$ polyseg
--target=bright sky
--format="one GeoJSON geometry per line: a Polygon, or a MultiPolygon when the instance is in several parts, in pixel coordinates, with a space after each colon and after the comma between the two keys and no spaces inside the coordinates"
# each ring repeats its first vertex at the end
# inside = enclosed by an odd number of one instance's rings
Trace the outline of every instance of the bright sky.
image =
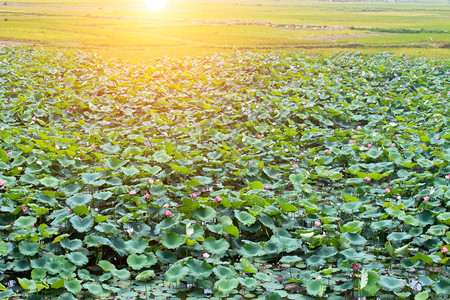
{"type": "Polygon", "coordinates": [[[145,0],[146,5],[150,10],[154,11],[158,11],[163,9],[166,3],[166,0],[145,0]]]}

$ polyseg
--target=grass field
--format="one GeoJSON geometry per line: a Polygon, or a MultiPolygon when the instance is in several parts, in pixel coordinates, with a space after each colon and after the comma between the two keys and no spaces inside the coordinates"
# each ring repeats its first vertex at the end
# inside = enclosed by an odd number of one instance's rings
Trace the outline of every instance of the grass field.
{"type": "Polygon", "coordinates": [[[343,2],[296,1],[291,0],[273,1],[266,0],[232,1],[205,1],[199,0],[169,1],[163,11],[153,12],[147,9],[143,0],[89,1],[24,0],[19,2],[12,1],[0,7],[0,44],[22,44],[61,50],[94,50],[103,56],[140,61],[163,55],[176,56],[196,55],[214,52],[227,52],[243,49],[267,49],[271,50],[306,51],[314,54],[338,50],[354,50],[372,53],[387,51],[446,58],[450,56],[450,16],[450,7],[449,3],[343,2]]]}

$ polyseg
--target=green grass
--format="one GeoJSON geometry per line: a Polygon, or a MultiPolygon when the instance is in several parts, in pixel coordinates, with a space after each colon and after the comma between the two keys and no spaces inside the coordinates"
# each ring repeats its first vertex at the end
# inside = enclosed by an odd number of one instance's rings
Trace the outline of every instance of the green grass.
{"type": "Polygon", "coordinates": [[[370,52],[378,52],[382,48],[392,52],[405,47],[412,54],[432,56],[437,52],[444,57],[450,57],[450,37],[448,32],[450,7],[447,3],[416,3],[328,2],[283,0],[278,2],[266,0],[253,0],[240,3],[233,1],[204,1],[200,0],[170,1],[162,12],[151,12],[146,8],[143,0],[89,1],[63,1],[49,0],[45,2],[34,0],[25,0],[17,3],[12,2],[0,7],[0,19],[7,18],[7,22],[0,22],[0,40],[20,42],[60,50],[75,50],[79,49],[94,50],[107,57],[115,57],[140,61],[156,56],[167,55],[173,56],[196,55],[219,51],[233,51],[237,49],[278,49],[302,51],[328,51],[332,48],[370,52]]]}

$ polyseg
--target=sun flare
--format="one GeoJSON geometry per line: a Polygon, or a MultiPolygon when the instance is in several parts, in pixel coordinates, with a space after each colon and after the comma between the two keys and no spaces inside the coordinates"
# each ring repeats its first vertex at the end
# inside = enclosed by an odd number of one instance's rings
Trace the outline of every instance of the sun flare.
{"type": "Polygon", "coordinates": [[[148,8],[153,11],[159,11],[163,9],[166,4],[166,0],[145,0],[145,3],[148,8]]]}

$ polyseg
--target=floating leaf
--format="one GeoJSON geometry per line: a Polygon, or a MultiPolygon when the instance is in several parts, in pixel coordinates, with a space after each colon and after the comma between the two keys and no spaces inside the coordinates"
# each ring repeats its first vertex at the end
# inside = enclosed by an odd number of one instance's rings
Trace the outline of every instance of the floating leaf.
{"type": "Polygon", "coordinates": [[[168,282],[178,282],[182,280],[189,272],[189,268],[180,264],[176,264],[169,268],[164,275],[164,280],[168,282]]]}
{"type": "Polygon", "coordinates": [[[233,278],[226,277],[222,277],[220,280],[216,281],[214,285],[214,289],[217,294],[221,296],[228,296],[232,291],[234,289],[239,285],[239,281],[237,279],[233,278]]]}
{"type": "Polygon", "coordinates": [[[385,290],[390,291],[398,291],[402,289],[406,284],[406,281],[402,279],[396,278],[392,276],[386,276],[382,275],[381,277],[380,275],[380,279],[378,282],[381,287],[385,290]]]}
{"type": "Polygon", "coordinates": [[[206,238],[203,244],[204,247],[207,252],[214,254],[221,254],[225,252],[230,246],[230,245],[225,239],[221,239],[217,240],[213,237],[210,237],[206,238]]]}

